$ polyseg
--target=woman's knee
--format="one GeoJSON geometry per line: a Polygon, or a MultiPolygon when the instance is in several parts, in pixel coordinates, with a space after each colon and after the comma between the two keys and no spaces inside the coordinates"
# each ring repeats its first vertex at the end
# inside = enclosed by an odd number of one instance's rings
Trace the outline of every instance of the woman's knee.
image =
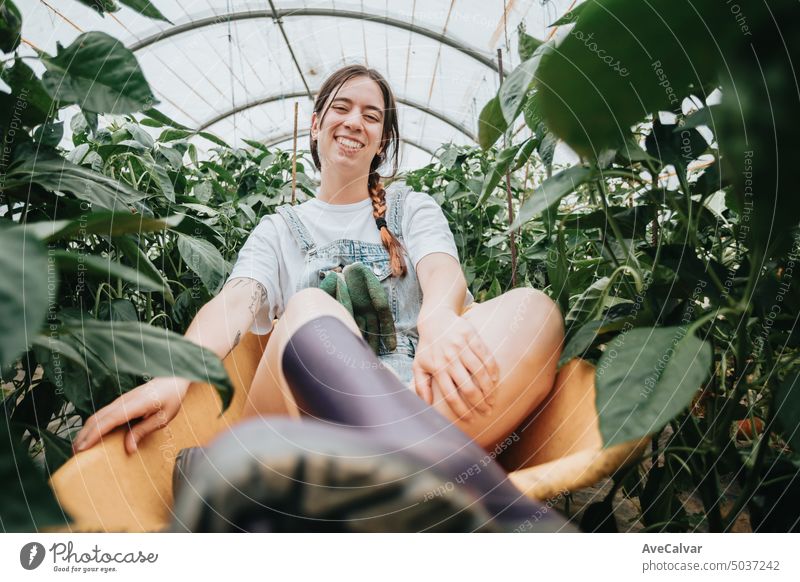
{"type": "Polygon", "coordinates": [[[523,336],[532,347],[546,345],[553,348],[560,347],[564,337],[564,326],[563,317],[558,306],[551,298],[541,291],[533,288],[516,288],[504,294],[511,310],[510,319],[510,332],[516,337],[523,336]]]}
{"type": "Polygon", "coordinates": [[[306,288],[295,293],[288,301],[282,317],[286,324],[290,322],[294,330],[300,325],[315,318],[329,315],[344,321],[354,331],[358,332],[358,328],[351,314],[343,306],[327,293],[318,288],[306,288]]]}

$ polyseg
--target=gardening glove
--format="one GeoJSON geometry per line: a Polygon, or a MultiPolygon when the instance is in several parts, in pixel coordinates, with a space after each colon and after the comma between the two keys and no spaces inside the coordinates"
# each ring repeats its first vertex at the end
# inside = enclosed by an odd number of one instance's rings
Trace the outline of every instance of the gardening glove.
{"type": "Polygon", "coordinates": [[[330,271],[323,280],[319,287],[326,292],[346,308],[351,315],[355,317],[352,303],[344,277],[341,273],[334,271],[330,271]]]}
{"type": "Polygon", "coordinates": [[[366,340],[375,353],[379,353],[380,338],[383,338],[385,348],[390,351],[394,351],[397,346],[395,326],[387,294],[380,282],[370,268],[362,263],[354,263],[344,267],[343,274],[352,304],[354,317],[366,340]]]}

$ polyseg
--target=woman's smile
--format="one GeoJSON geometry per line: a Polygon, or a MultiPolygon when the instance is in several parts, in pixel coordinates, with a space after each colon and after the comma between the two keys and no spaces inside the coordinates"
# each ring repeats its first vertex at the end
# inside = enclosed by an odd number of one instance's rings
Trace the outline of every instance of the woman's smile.
{"type": "Polygon", "coordinates": [[[364,144],[359,141],[341,136],[339,136],[334,139],[340,145],[340,150],[347,154],[354,154],[364,148],[364,144]]]}

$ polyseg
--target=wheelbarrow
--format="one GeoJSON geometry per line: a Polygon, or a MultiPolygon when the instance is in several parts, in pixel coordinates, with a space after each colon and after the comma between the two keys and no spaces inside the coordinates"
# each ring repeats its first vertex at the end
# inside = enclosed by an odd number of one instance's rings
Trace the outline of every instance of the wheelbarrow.
{"type": "MultiPolygon", "coordinates": [[[[67,532],[154,532],[167,530],[172,516],[174,471],[179,452],[190,447],[204,446],[241,419],[246,396],[269,337],[248,334],[223,362],[235,388],[232,404],[222,416],[220,399],[213,385],[196,382],[190,387],[177,416],[165,427],[152,433],[140,442],[136,453],[128,456],[123,446],[124,426],[114,430],[95,446],[72,457],[51,476],[50,484],[60,504],[73,520],[71,524],[57,530],[67,532]]],[[[545,500],[595,484],[626,464],[640,457],[648,438],[603,449],[595,403],[594,367],[584,360],[574,359],[560,369],[550,395],[515,431],[519,437],[496,458],[507,471],[512,482],[530,498],[545,500]]]]}

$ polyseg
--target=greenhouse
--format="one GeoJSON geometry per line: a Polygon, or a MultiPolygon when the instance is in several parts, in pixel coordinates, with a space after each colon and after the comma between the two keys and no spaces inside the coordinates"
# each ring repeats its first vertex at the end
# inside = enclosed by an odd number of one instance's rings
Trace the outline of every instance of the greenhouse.
{"type": "Polygon", "coordinates": [[[791,176],[800,154],[793,132],[800,121],[799,40],[792,26],[800,14],[797,1],[575,0],[374,0],[348,1],[0,0],[0,127],[4,145],[0,161],[1,359],[0,478],[7,488],[0,506],[0,530],[19,533],[202,532],[796,532],[800,526],[800,207],[791,176]]]}

